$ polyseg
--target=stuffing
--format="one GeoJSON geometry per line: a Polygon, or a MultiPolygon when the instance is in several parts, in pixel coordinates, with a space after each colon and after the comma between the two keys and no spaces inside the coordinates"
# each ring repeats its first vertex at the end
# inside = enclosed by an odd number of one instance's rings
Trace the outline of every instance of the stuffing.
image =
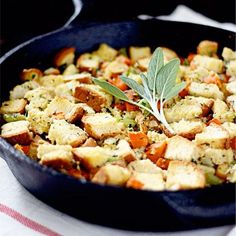
{"type": "Polygon", "coordinates": [[[125,160],[128,164],[129,163],[136,160],[135,152],[133,150],[130,146],[128,142],[126,140],[122,139],[118,142],[115,152],[115,155],[116,153],[118,157],[125,160]]]}
{"type": "Polygon", "coordinates": [[[234,112],[236,113],[236,95],[232,95],[228,97],[227,96],[226,102],[227,100],[227,103],[234,112]]]}
{"type": "Polygon", "coordinates": [[[87,138],[87,134],[80,128],[79,127],[69,123],[64,120],[54,120],[51,125],[48,134],[48,138],[51,142],[53,144],[68,145],[66,144],[73,146],[71,147],[76,147],[84,143],[87,138]]]}
{"type": "Polygon", "coordinates": [[[120,186],[124,186],[129,178],[130,176],[130,172],[125,168],[115,165],[108,164],[100,168],[97,173],[96,173],[92,179],[92,182],[103,184],[106,184],[120,186]]]}
{"type": "Polygon", "coordinates": [[[166,151],[164,157],[167,159],[174,160],[191,161],[195,160],[196,161],[199,157],[199,152],[198,148],[195,143],[192,142],[187,139],[180,136],[173,136],[173,137],[167,140],[167,146],[166,151]]]}
{"type": "Polygon", "coordinates": [[[29,127],[29,122],[27,121],[14,121],[16,122],[12,122],[4,124],[1,128],[1,137],[7,140],[9,143],[14,144],[27,145],[31,142],[33,134],[30,132],[29,127]]]}
{"type": "Polygon", "coordinates": [[[29,146],[29,149],[28,154],[31,159],[37,160],[38,158],[38,152],[37,150],[39,145],[42,144],[49,144],[48,142],[43,139],[38,135],[36,135],[32,140],[29,146]]]}
{"type": "Polygon", "coordinates": [[[235,80],[231,82],[230,81],[227,85],[226,83],[226,90],[230,93],[236,95],[236,80],[235,80]]]}
{"type": "Polygon", "coordinates": [[[81,84],[75,87],[73,95],[79,101],[85,103],[89,106],[91,107],[97,112],[101,111],[102,108],[110,106],[112,102],[112,96],[104,91],[101,87],[97,85],[81,84]]]}
{"type": "Polygon", "coordinates": [[[228,62],[228,64],[226,66],[227,70],[226,68],[226,73],[228,76],[232,76],[236,77],[236,60],[235,60],[228,62]]]}
{"type": "Polygon", "coordinates": [[[202,83],[192,82],[189,87],[189,94],[193,96],[211,98],[218,99],[216,98],[223,100],[224,96],[224,95],[220,90],[216,84],[212,84],[202,83]]]}
{"type": "Polygon", "coordinates": [[[52,100],[55,95],[53,90],[50,88],[42,87],[38,87],[40,88],[37,88],[27,92],[24,97],[26,99],[30,102],[29,103],[26,107],[26,110],[30,110],[36,108],[43,110],[47,107],[48,103],[52,100]]]}
{"type": "Polygon", "coordinates": [[[73,75],[78,73],[79,72],[77,68],[74,64],[71,64],[67,66],[63,72],[63,76],[73,75]]]}
{"type": "Polygon", "coordinates": [[[204,40],[202,41],[201,41],[197,47],[197,53],[201,55],[212,56],[216,55],[218,48],[218,43],[214,41],[204,40]]]}
{"type": "Polygon", "coordinates": [[[164,176],[160,173],[143,173],[135,172],[137,173],[133,173],[131,177],[129,179],[126,185],[126,187],[130,188],[146,190],[159,191],[164,190],[165,188],[165,183],[163,177],[164,176]]]}
{"type": "Polygon", "coordinates": [[[165,47],[161,47],[161,48],[163,52],[164,57],[164,61],[167,62],[175,58],[178,58],[178,56],[175,51],[174,51],[171,49],[165,47]]]}
{"type": "Polygon", "coordinates": [[[230,139],[231,138],[232,138],[236,137],[236,123],[228,122],[226,122],[222,124],[222,127],[226,130],[228,131],[230,139]]]}
{"type": "Polygon", "coordinates": [[[235,112],[234,112],[230,110],[225,102],[219,99],[216,99],[212,108],[213,113],[214,111],[213,117],[218,119],[219,120],[223,123],[224,122],[233,122],[234,119],[236,115],[235,112]]]}
{"type": "Polygon", "coordinates": [[[110,78],[114,75],[118,75],[123,73],[127,71],[129,68],[126,64],[118,61],[112,61],[114,62],[110,62],[106,67],[103,75],[105,78],[110,78]]]}
{"type": "Polygon", "coordinates": [[[108,161],[112,158],[112,154],[111,150],[98,146],[94,147],[82,147],[74,148],[73,151],[74,156],[75,160],[76,160],[80,161],[83,166],[90,170],[91,169],[97,168],[102,166],[108,161]]]}
{"type": "Polygon", "coordinates": [[[233,183],[236,183],[236,164],[235,164],[229,169],[228,173],[227,180],[233,183]]]}
{"type": "Polygon", "coordinates": [[[76,67],[79,68],[79,71],[85,71],[92,72],[92,73],[98,69],[100,64],[100,58],[98,56],[87,53],[86,53],[84,54],[83,54],[78,58],[76,63],[76,67]]]}
{"type": "Polygon", "coordinates": [[[130,57],[132,61],[138,61],[139,59],[146,58],[150,58],[151,56],[151,51],[150,47],[130,47],[129,50],[130,57]]]}
{"type": "Polygon", "coordinates": [[[195,55],[190,65],[191,67],[195,68],[201,66],[199,67],[203,67],[210,71],[213,71],[217,73],[221,73],[223,72],[224,64],[222,60],[216,58],[210,57],[203,55],[195,55]]]}
{"type": "Polygon", "coordinates": [[[92,83],[92,77],[90,73],[84,72],[83,73],[79,73],[70,75],[65,75],[63,76],[63,80],[66,82],[73,81],[77,81],[81,83],[90,84],[92,83]]]}
{"type": "Polygon", "coordinates": [[[54,63],[56,67],[64,66],[65,65],[69,65],[73,63],[74,62],[75,54],[75,50],[77,50],[73,47],[68,47],[70,48],[64,48],[59,51],[56,55],[54,59],[54,63]]]}
{"type": "Polygon", "coordinates": [[[43,75],[42,71],[36,68],[31,68],[29,69],[24,69],[20,75],[21,80],[25,81],[29,81],[33,80],[37,81],[39,78],[43,76],[43,75]]]}
{"type": "Polygon", "coordinates": [[[230,164],[234,159],[234,155],[232,149],[227,149],[211,148],[207,147],[206,149],[205,147],[203,151],[202,149],[202,154],[201,158],[206,159],[210,159],[212,163],[216,165],[220,165],[224,163],[228,163],[230,164]]]}
{"type": "Polygon", "coordinates": [[[94,52],[94,54],[98,56],[104,60],[105,61],[110,61],[114,60],[118,53],[118,51],[108,45],[103,43],[103,44],[100,45],[97,51],[94,52]]]}
{"type": "Polygon", "coordinates": [[[61,145],[43,144],[39,144],[37,151],[37,156],[40,161],[39,163],[47,166],[59,169],[63,168],[68,169],[72,168],[73,162],[72,147],[69,145],[61,145]]]}
{"type": "Polygon", "coordinates": [[[170,124],[170,125],[174,131],[175,131],[177,135],[184,137],[191,140],[192,139],[194,139],[196,134],[199,133],[201,133],[206,125],[201,121],[199,120],[187,121],[189,120],[180,120],[179,122],[175,122],[170,124]]]}
{"type": "Polygon", "coordinates": [[[179,101],[176,102],[172,107],[168,108],[164,108],[164,111],[166,119],[169,123],[176,122],[178,122],[183,119],[189,120],[193,120],[207,115],[211,108],[213,104],[214,103],[212,99],[205,98],[201,97],[196,97],[188,96],[183,99],[179,101]]]}
{"type": "Polygon", "coordinates": [[[16,113],[22,113],[20,114],[24,113],[26,104],[27,104],[27,101],[24,99],[14,99],[16,100],[11,100],[3,102],[1,107],[0,110],[0,114],[7,114],[11,113],[9,114],[16,113]]]}
{"type": "Polygon", "coordinates": [[[84,125],[84,127],[87,133],[92,137],[96,139],[104,139],[104,138],[116,136],[118,134],[122,133],[123,129],[123,123],[118,122],[114,117],[107,113],[97,113],[95,114],[90,114],[83,116],[82,121],[84,125]]]}
{"type": "Polygon", "coordinates": [[[148,139],[150,144],[155,143],[157,142],[166,140],[168,137],[163,133],[159,133],[155,131],[148,131],[147,134],[148,139]]]}
{"type": "Polygon", "coordinates": [[[186,189],[201,188],[205,187],[206,183],[205,175],[204,174],[202,170],[195,164],[190,162],[185,161],[181,161],[175,160],[177,161],[171,161],[168,168],[167,173],[166,187],[171,190],[186,189]]]}
{"type": "Polygon", "coordinates": [[[137,67],[142,71],[147,71],[150,61],[151,58],[146,58],[148,57],[140,59],[137,61],[137,67]]]}
{"type": "Polygon", "coordinates": [[[20,85],[15,86],[10,92],[10,100],[19,99],[23,99],[26,93],[31,90],[35,89],[40,86],[37,82],[33,81],[27,81],[20,85]]]}
{"type": "Polygon", "coordinates": [[[162,173],[162,169],[160,168],[151,161],[148,159],[144,160],[138,160],[130,162],[128,166],[127,167],[131,172],[148,173],[156,174],[158,173],[162,173]]]}
{"type": "Polygon", "coordinates": [[[195,139],[195,143],[198,145],[208,146],[214,148],[219,148],[223,149],[228,147],[229,145],[229,133],[221,126],[212,124],[206,127],[205,128],[202,133],[196,134],[195,139]]]}
{"type": "Polygon", "coordinates": [[[51,118],[43,111],[41,111],[37,109],[31,109],[28,113],[27,120],[30,124],[30,128],[34,133],[39,134],[48,133],[49,127],[50,129],[51,122],[51,118]]]}
{"type": "Polygon", "coordinates": [[[226,62],[227,61],[236,60],[236,51],[233,51],[232,49],[225,47],[223,49],[222,56],[226,62]]]}
{"type": "Polygon", "coordinates": [[[60,84],[64,83],[63,82],[63,76],[61,75],[46,75],[40,78],[39,79],[39,84],[44,87],[50,88],[54,88],[53,89],[60,84]]]}
{"type": "Polygon", "coordinates": [[[49,104],[45,110],[45,112],[49,117],[60,118],[60,117],[63,118],[70,123],[74,123],[80,119],[81,119],[84,114],[90,113],[94,113],[93,109],[89,107],[85,104],[81,103],[77,104],[72,103],[72,102],[65,98],[57,97],[55,97],[49,104]]]}

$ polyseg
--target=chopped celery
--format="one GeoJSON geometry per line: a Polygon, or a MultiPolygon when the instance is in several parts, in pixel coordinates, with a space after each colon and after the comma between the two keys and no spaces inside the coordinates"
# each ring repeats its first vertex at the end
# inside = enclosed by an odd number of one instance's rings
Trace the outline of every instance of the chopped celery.
{"type": "Polygon", "coordinates": [[[16,113],[12,114],[4,114],[3,117],[4,120],[9,123],[10,122],[18,121],[22,120],[26,120],[26,117],[23,115],[19,113],[16,113]]]}
{"type": "Polygon", "coordinates": [[[207,173],[205,174],[206,178],[207,184],[212,185],[217,185],[222,184],[223,180],[211,173],[207,173]]]}

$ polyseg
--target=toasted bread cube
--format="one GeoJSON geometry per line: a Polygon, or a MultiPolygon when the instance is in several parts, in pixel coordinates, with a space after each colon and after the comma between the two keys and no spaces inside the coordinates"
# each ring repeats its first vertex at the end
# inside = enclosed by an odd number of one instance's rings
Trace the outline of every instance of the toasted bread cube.
{"type": "Polygon", "coordinates": [[[30,122],[22,120],[24,121],[17,121],[4,124],[1,128],[1,137],[7,140],[9,143],[14,144],[27,145],[31,142],[32,138],[32,134],[29,130],[29,123],[30,122]]]}
{"type": "Polygon", "coordinates": [[[49,144],[48,142],[43,139],[38,135],[36,135],[32,140],[29,146],[29,150],[27,154],[30,157],[35,160],[39,159],[38,158],[38,150],[37,150],[39,145],[42,144],[49,144]]]}
{"type": "Polygon", "coordinates": [[[232,122],[234,120],[236,113],[232,111],[230,111],[226,103],[223,101],[219,99],[216,99],[212,108],[213,112],[214,112],[213,117],[220,120],[222,123],[225,122],[232,122]]]}
{"type": "Polygon", "coordinates": [[[45,111],[45,112],[48,116],[52,116],[57,117],[58,113],[59,115],[61,114],[64,119],[70,123],[73,123],[82,118],[83,115],[89,113],[94,113],[94,111],[89,107],[85,104],[79,103],[80,104],[75,104],[69,101],[67,98],[55,97],[48,106],[45,111]]]}
{"type": "Polygon", "coordinates": [[[233,149],[224,149],[214,148],[210,148],[206,147],[202,152],[203,153],[202,158],[206,158],[211,160],[213,164],[218,165],[220,165],[224,163],[228,163],[230,164],[234,159],[234,154],[232,150],[233,149]]]}
{"type": "Polygon", "coordinates": [[[172,107],[168,108],[164,108],[165,115],[167,120],[169,123],[176,122],[177,122],[183,119],[189,120],[193,120],[200,117],[205,116],[207,115],[211,108],[214,102],[212,99],[205,98],[201,97],[196,97],[188,96],[183,99],[182,99],[178,102],[172,107]]]}
{"type": "Polygon", "coordinates": [[[53,89],[57,86],[63,83],[64,82],[63,80],[63,76],[61,75],[46,75],[42,77],[39,80],[39,84],[44,87],[50,88],[54,88],[53,89]]]}
{"type": "Polygon", "coordinates": [[[50,67],[44,71],[44,75],[59,75],[60,74],[60,70],[56,68],[52,67],[50,67]]]}
{"type": "Polygon", "coordinates": [[[77,68],[74,64],[71,64],[67,66],[63,72],[63,76],[72,75],[77,74],[79,72],[77,68]]]}
{"type": "Polygon", "coordinates": [[[208,98],[212,98],[217,99],[217,98],[223,100],[224,96],[224,95],[220,90],[217,85],[213,84],[202,83],[192,82],[189,87],[189,94],[193,96],[199,96],[208,98]]]}
{"type": "Polygon", "coordinates": [[[72,124],[68,123],[64,120],[54,120],[50,127],[48,134],[48,139],[53,143],[63,145],[71,145],[72,147],[76,147],[84,143],[87,138],[87,134],[80,128],[79,127],[72,124]]]}
{"type": "Polygon", "coordinates": [[[117,145],[116,150],[116,152],[119,157],[123,159],[128,163],[132,162],[132,161],[136,160],[136,157],[134,152],[127,141],[123,139],[121,139],[117,145]]]}
{"type": "Polygon", "coordinates": [[[233,51],[232,49],[225,47],[223,49],[222,56],[226,62],[227,61],[236,60],[236,51],[233,51]]]}
{"type": "Polygon", "coordinates": [[[165,47],[161,47],[161,48],[163,52],[164,57],[164,61],[167,62],[175,58],[178,58],[178,54],[177,56],[176,52],[169,48],[165,47]]]}
{"type": "Polygon", "coordinates": [[[82,147],[74,148],[73,150],[74,158],[79,161],[80,161],[83,166],[90,170],[91,169],[97,168],[103,166],[112,156],[111,151],[105,148],[99,147],[101,146],[97,146],[95,147],[82,147]]]}
{"type": "Polygon", "coordinates": [[[110,61],[114,60],[118,53],[118,51],[108,45],[104,43],[102,45],[101,43],[97,51],[94,52],[95,55],[97,55],[105,61],[110,61]]]}
{"type": "Polygon", "coordinates": [[[97,112],[102,111],[100,110],[104,107],[110,106],[112,102],[112,96],[104,91],[105,90],[102,90],[100,86],[91,84],[80,84],[75,87],[74,94],[73,94],[75,98],[91,107],[97,112]]]}
{"type": "Polygon", "coordinates": [[[139,59],[146,58],[150,58],[151,56],[151,51],[150,47],[132,47],[132,45],[129,49],[129,51],[130,57],[132,61],[138,61],[139,59]]]}
{"type": "Polygon", "coordinates": [[[96,173],[92,179],[92,182],[103,184],[113,185],[120,186],[124,186],[129,178],[130,177],[130,173],[127,169],[117,165],[113,165],[109,164],[100,168],[97,173],[96,173]]]}
{"type": "Polygon", "coordinates": [[[24,99],[14,99],[16,100],[11,100],[3,102],[1,108],[0,107],[0,112],[1,114],[10,113],[22,113],[20,114],[24,113],[25,107],[27,103],[28,102],[24,99]]]}
{"type": "Polygon", "coordinates": [[[236,80],[233,81],[228,83],[226,86],[227,91],[232,94],[236,95],[236,80]]]}
{"type": "Polygon", "coordinates": [[[43,144],[39,144],[37,151],[38,153],[38,159],[40,159],[40,163],[44,165],[58,169],[59,169],[63,168],[68,169],[72,168],[73,162],[72,147],[69,145],[59,145],[43,144]]]}
{"type": "Polygon", "coordinates": [[[73,64],[75,56],[75,49],[74,47],[70,47],[68,48],[64,48],[59,51],[56,55],[54,59],[54,63],[56,67],[60,67],[60,66],[73,64]]]}
{"type": "Polygon", "coordinates": [[[148,190],[157,191],[164,190],[165,186],[165,184],[162,173],[142,173],[136,172],[130,177],[126,185],[126,187],[128,187],[137,189],[148,190]]]}
{"type": "Polygon", "coordinates": [[[27,120],[30,124],[30,129],[35,133],[39,134],[48,133],[48,131],[50,127],[51,123],[51,118],[43,111],[38,110],[40,109],[31,109],[28,113],[27,120]]]}
{"type": "Polygon", "coordinates": [[[83,145],[80,146],[84,147],[96,147],[97,146],[97,142],[92,138],[90,137],[87,139],[86,140],[83,145]]]}
{"type": "Polygon", "coordinates": [[[104,73],[104,77],[107,78],[111,78],[112,75],[116,75],[121,74],[127,71],[129,68],[126,64],[118,61],[113,61],[109,63],[106,67],[104,73]]]}
{"type": "Polygon", "coordinates": [[[203,67],[210,71],[213,71],[217,73],[221,73],[223,72],[224,64],[222,60],[216,58],[210,57],[203,55],[196,55],[193,59],[190,65],[193,67],[203,67]]]}
{"type": "Polygon", "coordinates": [[[137,61],[137,64],[138,68],[142,71],[147,71],[151,58],[146,58],[148,57],[140,59],[137,61]]]}
{"type": "Polygon", "coordinates": [[[218,148],[223,149],[228,147],[229,143],[229,133],[222,127],[218,125],[212,124],[206,127],[205,128],[202,133],[197,134],[195,137],[195,141],[197,145],[205,145],[209,146],[213,148],[218,148]]]}
{"type": "Polygon", "coordinates": [[[222,127],[226,130],[228,131],[230,139],[231,138],[232,138],[236,137],[236,123],[228,122],[226,122],[222,124],[222,127]]]}
{"type": "Polygon", "coordinates": [[[117,122],[116,118],[112,117],[110,114],[106,113],[98,113],[94,114],[90,114],[83,116],[82,121],[84,124],[85,129],[88,134],[92,137],[96,139],[104,139],[104,138],[116,136],[118,134],[122,133],[123,128],[123,124],[119,122],[117,122]]]}
{"type": "Polygon", "coordinates": [[[166,159],[177,160],[188,161],[197,160],[199,156],[199,151],[196,145],[192,142],[187,139],[180,136],[173,136],[173,137],[167,140],[167,148],[164,156],[166,159]]]}
{"type": "Polygon", "coordinates": [[[228,97],[227,96],[226,102],[227,100],[227,103],[234,112],[236,113],[236,95],[232,95],[228,97]]]}
{"type": "Polygon", "coordinates": [[[229,76],[235,77],[236,75],[236,59],[234,60],[233,60],[229,62],[228,63],[226,66],[227,67],[226,74],[229,76]]]}
{"type": "Polygon", "coordinates": [[[36,108],[43,110],[47,107],[48,103],[52,100],[55,95],[53,90],[50,88],[42,87],[38,87],[40,88],[37,88],[27,92],[24,97],[29,101],[29,103],[26,107],[26,110],[30,110],[36,108]]]}
{"type": "Polygon", "coordinates": [[[205,126],[205,124],[201,121],[200,120],[194,121],[188,121],[183,119],[178,122],[175,122],[170,124],[174,131],[180,136],[184,137],[188,139],[194,139],[196,134],[202,132],[205,126]]]}
{"type": "Polygon", "coordinates": [[[218,43],[214,41],[204,40],[200,42],[197,48],[197,54],[209,56],[213,56],[217,53],[218,47],[218,43]]]}
{"type": "Polygon", "coordinates": [[[190,189],[201,188],[205,187],[206,183],[206,181],[204,173],[197,165],[191,162],[174,160],[176,161],[171,161],[168,167],[167,174],[166,186],[167,188],[172,190],[185,189],[190,189]]]}
{"type": "Polygon", "coordinates": [[[91,72],[98,69],[99,67],[100,62],[100,58],[98,56],[90,54],[91,53],[84,53],[86,54],[82,54],[77,60],[76,65],[79,69],[81,71],[89,71],[91,72]]]}
{"type": "Polygon", "coordinates": [[[127,168],[132,172],[149,173],[155,174],[163,172],[162,171],[162,169],[157,166],[151,161],[148,159],[144,159],[146,160],[138,160],[130,162],[127,168]]]}
{"type": "Polygon", "coordinates": [[[10,90],[10,100],[19,99],[23,99],[26,93],[27,92],[36,88],[40,86],[39,85],[37,82],[33,81],[28,81],[20,85],[15,86],[11,92],[10,90]]]}
{"type": "Polygon", "coordinates": [[[229,181],[233,183],[236,183],[236,164],[234,164],[229,170],[228,172],[227,179],[229,181]]]}
{"type": "Polygon", "coordinates": [[[92,83],[92,77],[90,73],[84,72],[82,73],[78,73],[70,75],[65,75],[64,74],[63,79],[65,82],[72,81],[77,81],[81,83],[90,84],[92,83]]]}
{"type": "Polygon", "coordinates": [[[29,81],[35,79],[33,80],[38,80],[39,78],[43,76],[43,75],[42,71],[36,68],[32,68],[28,69],[24,69],[21,74],[20,77],[23,81],[27,81],[27,80],[29,81]]]}

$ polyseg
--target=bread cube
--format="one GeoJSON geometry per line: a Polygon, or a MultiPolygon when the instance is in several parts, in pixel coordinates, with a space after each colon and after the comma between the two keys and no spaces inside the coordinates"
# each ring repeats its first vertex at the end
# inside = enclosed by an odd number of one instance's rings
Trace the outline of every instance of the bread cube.
{"type": "Polygon", "coordinates": [[[12,113],[22,113],[20,114],[24,113],[25,107],[27,103],[28,102],[24,99],[14,99],[16,100],[11,100],[3,102],[1,108],[0,107],[0,112],[1,114],[12,113]]]}
{"type": "Polygon", "coordinates": [[[229,105],[232,110],[236,113],[236,95],[230,95],[232,96],[228,96],[226,100],[228,105],[229,105]]]}
{"type": "Polygon", "coordinates": [[[94,52],[94,54],[98,56],[104,60],[105,61],[110,61],[114,60],[118,53],[118,51],[108,45],[104,43],[102,45],[101,43],[97,51],[94,52]]]}
{"type": "Polygon", "coordinates": [[[236,60],[236,51],[233,51],[232,49],[225,47],[223,49],[222,56],[226,62],[227,61],[236,60]]]}
{"type": "Polygon", "coordinates": [[[197,54],[209,56],[213,56],[217,53],[218,47],[218,43],[214,41],[204,40],[200,42],[197,48],[197,54]]]}
{"type": "Polygon", "coordinates": [[[230,93],[236,95],[236,80],[235,80],[231,82],[230,81],[227,85],[226,83],[226,90],[230,93]]]}
{"type": "Polygon", "coordinates": [[[139,59],[146,58],[150,58],[151,56],[151,51],[150,47],[135,47],[131,46],[129,49],[129,51],[130,57],[132,61],[138,61],[139,59]]]}

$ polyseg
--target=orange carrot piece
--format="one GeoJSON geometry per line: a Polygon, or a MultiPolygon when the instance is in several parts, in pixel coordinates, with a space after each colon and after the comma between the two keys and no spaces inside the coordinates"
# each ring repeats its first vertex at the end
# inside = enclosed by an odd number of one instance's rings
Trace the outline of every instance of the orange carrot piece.
{"type": "Polygon", "coordinates": [[[142,132],[138,131],[140,132],[129,132],[128,134],[130,141],[130,142],[133,148],[137,148],[146,147],[148,144],[148,138],[146,134],[142,132]]]}
{"type": "Polygon", "coordinates": [[[163,158],[159,158],[156,163],[157,166],[161,168],[166,170],[166,168],[167,170],[170,162],[170,160],[163,158]]]}
{"type": "Polygon", "coordinates": [[[156,163],[159,158],[163,158],[167,145],[167,142],[165,141],[161,142],[159,142],[152,144],[148,147],[146,152],[147,158],[151,160],[154,163],[156,163]]]}

